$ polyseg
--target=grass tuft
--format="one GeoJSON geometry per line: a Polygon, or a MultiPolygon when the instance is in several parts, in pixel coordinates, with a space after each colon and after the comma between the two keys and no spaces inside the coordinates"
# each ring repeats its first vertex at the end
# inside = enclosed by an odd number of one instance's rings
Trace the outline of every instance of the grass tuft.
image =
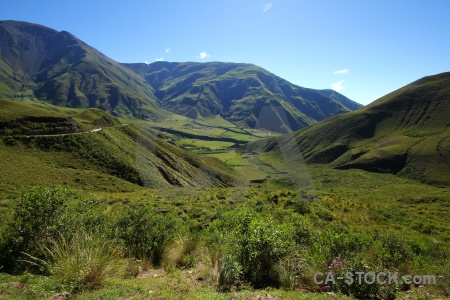
{"type": "Polygon", "coordinates": [[[44,247],[50,259],[47,263],[49,272],[60,280],[62,284],[70,287],[73,292],[95,289],[100,287],[104,281],[118,270],[121,265],[121,261],[119,257],[120,251],[114,247],[112,242],[84,231],[79,231],[73,235],[71,239],[66,239],[61,235],[57,238],[52,239],[49,247],[44,247]]]}

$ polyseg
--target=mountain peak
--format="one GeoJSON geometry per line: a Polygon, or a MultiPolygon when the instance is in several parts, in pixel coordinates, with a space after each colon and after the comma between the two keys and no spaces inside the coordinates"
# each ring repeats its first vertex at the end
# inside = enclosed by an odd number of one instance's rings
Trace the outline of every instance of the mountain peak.
{"type": "Polygon", "coordinates": [[[155,90],[155,94],[167,110],[193,118],[219,115],[230,121],[245,127],[252,127],[264,128],[283,133],[302,128],[333,115],[351,111],[357,109],[362,106],[336,92],[330,93],[305,88],[294,85],[264,69],[253,64],[216,62],[187,62],[183,63],[165,62],[155,62],[151,64],[123,64],[147,80],[155,90]],[[271,119],[270,125],[266,122],[271,119]]]}
{"type": "Polygon", "coordinates": [[[243,127],[252,127],[266,128],[283,133],[302,128],[331,116],[358,109],[360,105],[335,92],[330,93],[296,86],[260,67],[246,63],[204,62],[157,62],[150,64],[119,64],[83,42],[67,31],[57,31],[41,25],[17,21],[2,21],[0,25],[0,96],[11,98],[24,94],[61,106],[85,108],[99,108],[116,116],[159,119],[171,112],[192,118],[201,117],[220,116],[243,127]],[[266,123],[267,118],[274,122],[266,123]]]}
{"type": "Polygon", "coordinates": [[[43,26],[25,22],[13,21],[2,21],[0,25],[0,83],[0,95],[12,98],[19,93],[32,93],[34,97],[56,105],[85,108],[99,108],[118,116],[158,118],[165,113],[158,105],[152,88],[139,76],[83,42],[67,31],[57,31],[43,26]]]}

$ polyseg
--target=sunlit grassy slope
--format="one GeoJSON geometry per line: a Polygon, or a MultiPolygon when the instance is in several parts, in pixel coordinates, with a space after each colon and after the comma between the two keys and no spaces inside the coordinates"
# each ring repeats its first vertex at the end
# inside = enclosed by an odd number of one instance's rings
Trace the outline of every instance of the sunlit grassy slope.
{"type": "Polygon", "coordinates": [[[9,193],[37,184],[52,185],[60,184],[90,190],[130,191],[145,186],[149,187],[188,186],[228,186],[233,180],[232,170],[218,159],[198,156],[168,143],[156,137],[141,127],[126,123],[122,124],[101,110],[94,109],[84,110],[64,109],[48,110],[46,105],[35,105],[2,100],[0,108],[1,138],[0,150],[2,159],[2,168],[0,184],[5,196],[9,193]],[[62,132],[55,133],[56,128],[62,132]]]}
{"type": "Polygon", "coordinates": [[[426,77],[381,98],[368,106],[357,111],[333,117],[300,131],[281,137],[277,142],[274,138],[266,142],[259,142],[248,147],[253,150],[274,151],[279,154],[285,151],[291,151],[292,155],[312,163],[325,163],[337,168],[344,169],[357,168],[377,172],[388,172],[436,185],[445,186],[450,184],[450,73],[444,73],[433,76],[426,77]]]}

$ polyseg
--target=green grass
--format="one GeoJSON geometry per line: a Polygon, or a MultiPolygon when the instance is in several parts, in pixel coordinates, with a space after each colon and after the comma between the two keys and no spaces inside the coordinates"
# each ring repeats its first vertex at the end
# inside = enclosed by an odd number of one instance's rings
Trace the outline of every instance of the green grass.
{"type": "Polygon", "coordinates": [[[286,155],[282,151],[289,152],[293,159],[305,160],[309,163],[322,163],[343,169],[356,168],[379,172],[388,172],[438,186],[447,187],[450,183],[450,172],[449,139],[450,131],[448,115],[450,104],[448,95],[450,78],[449,73],[445,73],[424,78],[383,97],[368,106],[357,111],[333,117],[291,134],[281,137],[277,140],[261,141],[246,146],[254,151],[272,152],[280,156],[286,155]]]}
{"type": "Polygon", "coordinates": [[[0,102],[0,121],[3,122],[9,121],[21,118],[28,116],[61,116],[61,114],[54,112],[50,110],[38,107],[28,104],[18,102],[14,102],[10,100],[2,99],[0,102]]]}
{"type": "MultiPolygon", "coordinates": [[[[442,248],[450,244],[450,225],[446,222],[450,217],[450,190],[431,186],[388,174],[373,173],[361,170],[337,170],[321,165],[311,165],[307,167],[308,176],[313,182],[314,189],[293,185],[283,184],[283,179],[301,179],[305,174],[298,174],[287,164],[283,170],[277,158],[269,155],[255,157],[255,164],[271,163],[289,174],[280,174],[271,180],[257,184],[231,188],[187,188],[153,189],[138,188],[132,192],[90,191],[79,192],[79,199],[96,199],[95,211],[114,216],[121,213],[125,207],[132,204],[149,205],[156,209],[167,209],[169,213],[179,217],[189,227],[194,229],[205,223],[211,223],[213,219],[227,211],[248,209],[269,215],[288,224],[290,219],[295,215],[295,206],[289,205],[312,195],[317,198],[309,205],[311,211],[306,214],[323,226],[330,224],[338,225],[370,232],[377,230],[384,232],[393,231],[399,233],[419,248],[435,244],[442,248]],[[269,201],[276,195],[278,202],[269,201]]],[[[191,270],[173,269],[169,272],[159,268],[151,268],[142,273],[145,278],[121,278],[119,274],[105,281],[100,289],[74,294],[74,299],[90,299],[94,298],[113,299],[129,297],[143,300],[147,297],[185,299],[244,299],[268,293],[281,299],[328,299],[326,295],[270,288],[266,289],[255,289],[244,284],[240,290],[226,293],[217,292],[216,286],[210,278],[208,255],[204,253],[199,255],[199,261],[191,270]]],[[[14,276],[0,275],[0,294],[7,299],[38,299],[48,297],[59,291],[56,279],[29,275],[14,276]],[[15,282],[26,281],[26,285],[19,288],[15,282]]],[[[424,273],[441,274],[443,268],[431,261],[422,262],[414,259],[415,271],[424,273]]],[[[338,299],[347,299],[342,296],[334,296],[338,299]]],[[[9,205],[5,210],[10,211],[9,205]]]]}
{"type": "Polygon", "coordinates": [[[183,146],[187,148],[196,148],[200,150],[215,150],[226,149],[234,145],[234,144],[230,142],[212,141],[207,141],[195,139],[190,139],[184,138],[177,141],[177,144],[183,146]]]}
{"type": "MultiPolygon", "coordinates": [[[[286,291],[274,289],[265,289],[255,290],[250,287],[245,287],[238,291],[231,293],[224,293],[218,292],[212,284],[207,282],[199,281],[197,272],[192,274],[188,273],[189,270],[177,271],[170,273],[165,272],[159,269],[148,269],[146,277],[139,279],[131,279],[115,278],[106,280],[102,289],[87,292],[79,294],[72,294],[69,299],[82,300],[99,299],[112,300],[129,298],[134,299],[206,299],[214,300],[219,299],[249,299],[253,297],[270,295],[279,299],[304,299],[315,300],[330,299],[329,295],[321,294],[301,293],[297,291],[286,291]]],[[[2,299],[15,299],[22,300],[42,299],[50,297],[56,294],[53,285],[54,281],[51,279],[30,275],[26,278],[25,276],[14,276],[4,275],[0,273],[0,295],[2,295],[2,299]],[[26,280],[26,283],[21,287],[20,280],[26,280]]],[[[345,296],[335,295],[333,299],[351,299],[345,296]]]]}
{"type": "MultiPolygon", "coordinates": [[[[167,209],[169,213],[177,216],[193,229],[227,211],[234,210],[251,209],[271,216],[288,224],[290,219],[294,216],[295,207],[288,204],[313,195],[317,197],[310,205],[310,213],[305,214],[323,225],[334,224],[369,232],[377,230],[397,232],[420,248],[435,244],[442,248],[450,244],[450,225],[446,222],[450,217],[450,190],[435,187],[389,174],[380,174],[359,170],[337,170],[321,165],[310,165],[307,170],[314,183],[315,190],[293,189],[288,185],[284,186],[272,181],[264,182],[256,185],[236,188],[216,188],[140,189],[133,192],[80,192],[79,198],[96,199],[95,211],[115,215],[119,214],[125,207],[134,204],[150,205],[157,209],[167,209]],[[277,203],[269,201],[275,195],[279,195],[277,203]]],[[[94,298],[113,299],[131,297],[142,300],[147,297],[185,299],[247,299],[255,296],[268,294],[281,299],[328,299],[326,295],[307,292],[289,291],[274,288],[262,289],[255,289],[244,284],[239,290],[225,293],[217,292],[215,284],[210,278],[210,270],[207,253],[201,252],[198,263],[191,269],[173,269],[169,271],[159,268],[150,268],[146,271],[142,271],[143,278],[134,278],[122,279],[120,271],[112,278],[105,280],[101,288],[72,295],[76,299],[90,299],[94,298]]],[[[0,295],[7,299],[39,299],[51,296],[59,291],[56,278],[49,278],[32,275],[11,276],[2,274],[0,278],[0,295]],[[25,281],[25,285],[19,288],[17,282],[25,281]]],[[[443,268],[431,261],[421,262],[415,258],[414,265],[415,270],[424,274],[441,274],[443,268]]],[[[336,295],[337,300],[347,298],[336,295]]],[[[423,253],[432,253],[430,249],[423,253]]],[[[292,179],[297,174],[290,174],[292,179]]],[[[264,157],[266,161],[272,158],[264,157]]]]}

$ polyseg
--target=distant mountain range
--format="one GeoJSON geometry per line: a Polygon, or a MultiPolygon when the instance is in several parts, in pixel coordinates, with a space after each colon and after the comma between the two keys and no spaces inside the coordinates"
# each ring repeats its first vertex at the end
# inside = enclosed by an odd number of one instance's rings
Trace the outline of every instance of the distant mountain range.
{"type": "Polygon", "coordinates": [[[381,98],[360,110],[342,115],[335,116],[294,133],[283,136],[277,139],[273,138],[268,141],[256,142],[248,146],[251,151],[258,151],[282,154],[290,149],[300,149],[300,151],[290,152],[300,160],[312,163],[329,164],[334,167],[342,169],[356,168],[376,172],[387,172],[414,179],[427,183],[440,186],[450,186],[450,73],[443,73],[420,79],[381,98]]]}
{"type": "Polygon", "coordinates": [[[220,115],[230,121],[245,127],[253,128],[257,127],[285,133],[299,129],[332,116],[359,109],[361,105],[332,90],[314,90],[297,86],[257,66],[251,64],[225,63],[220,62],[200,63],[187,62],[183,63],[156,62],[151,64],[122,64],[144,77],[155,90],[155,94],[164,108],[172,112],[194,118],[199,116],[206,117],[213,115],[220,115]]]}
{"type": "Polygon", "coordinates": [[[187,116],[192,118],[219,115],[228,120],[245,127],[258,127],[284,133],[299,129],[329,117],[358,109],[361,105],[332,90],[316,90],[299,87],[288,82],[255,65],[213,62],[209,63],[179,63],[157,62],[150,64],[119,64],[65,31],[59,32],[41,25],[15,21],[0,21],[0,97],[11,99],[19,99],[25,97],[38,98],[54,105],[77,108],[99,108],[116,116],[158,120],[166,117],[171,112],[187,116]]]}

